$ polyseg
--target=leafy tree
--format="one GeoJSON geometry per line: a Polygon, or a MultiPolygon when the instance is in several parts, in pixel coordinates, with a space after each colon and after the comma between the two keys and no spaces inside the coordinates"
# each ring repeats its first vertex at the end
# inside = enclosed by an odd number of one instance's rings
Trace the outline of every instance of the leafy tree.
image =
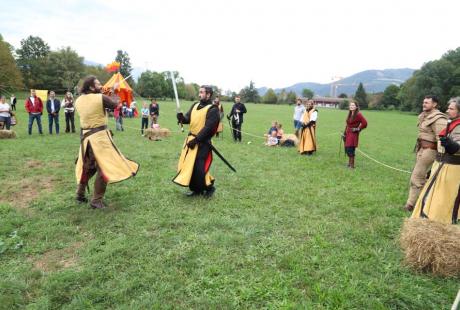
{"type": "Polygon", "coordinates": [[[253,81],[250,81],[250,82],[249,86],[247,86],[240,91],[240,95],[244,103],[245,102],[251,102],[256,103],[260,102],[260,96],[257,90],[253,81]]]}
{"type": "Polygon", "coordinates": [[[342,93],[337,97],[340,98],[348,98],[347,94],[343,93],[342,93]]]}
{"type": "Polygon", "coordinates": [[[400,100],[399,100],[398,96],[400,89],[397,85],[390,85],[384,90],[382,99],[381,100],[378,106],[382,106],[383,108],[387,108],[391,106],[395,108],[399,108],[400,104],[400,100]]]}
{"type": "Polygon", "coordinates": [[[287,95],[287,103],[290,104],[295,104],[297,99],[297,96],[295,92],[294,91],[290,91],[287,95]]]}
{"type": "Polygon", "coordinates": [[[287,93],[285,89],[282,89],[280,93],[278,95],[278,99],[277,103],[284,104],[282,103],[287,103],[287,93]]]}
{"type": "Polygon", "coordinates": [[[48,44],[43,41],[40,37],[29,36],[29,37],[20,41],[21,47],[16,50],[17,58],[17,63],[22,74],[27,88],[46,88],[44,81],[46,78],[45,74],[48,56],[50,52],[50,48],[48,44]]]}
{"type": "Polygon", "coordinates": [[[339,105],[339,109],[344,110],[348,109],[349,107],[349,100],[345,100],[341,101],[339,105]]]}
{"type": "Polygon", "coordinates": [[[199,85],[195,83],[190,83],[192,84],[185,84],[185,95],[184,99],[191,101],[194,101],[198,99],[199,85]]]}
{"type": "Polygon", "coordinates": [[[302,91],[302,97],[311,99],[312,97],[313,99],[314,94],[315,93],[311,90],[307,88],[304,88],[302,91]]]}
{"type": "Polygon", "coordinates": [[[10,48],[11,45],[4,41],[1,35],[0,36],[0,86],[9,91],[19,89],[23,87],[22,77],[21,73],[17,67],[10,48]]]}
{"type": "Polygon", "coordinates": [[[147,70],[141,74],[138,80],[136,87],[137,91],[140,95],[144,97],[157,98],[164,97],[168,95],[168,84],[165,78],[164,74],[152,71],[147,70]]]}
{"type": "Polygon", "coordinates": [[[68,90],[72,91],[82,77],[83,77],[85,68],[83,62],[83,57],[79,56],[76,52],[69,47],[65,47],[56,51],[51,51],[46,60],[46,66],[44,80],[47,89],[63,92],[68,90]]]}
{"type": "MultiPolygon", "coordinates": [[[[118,50],[117,53],[115,60],[116,61],[120,63],[120,68],[119,72],[121,73],[124,78],[126,78],[131,75],[132,71],[131,63],[130,62],[130,58],[127,52],[122,50],[118,50]]],[[[131,77],[125,80],[130,84],[133,85],[135,80],[131,77]]]]}
{"type": "Polygon", "coordinates": [[[272,104],[276,104],[278,100],[277,96],[273,89],[269,88],[263,97],[263,100],[261,100],[265,103],[272,104]]]}
{"type": "Polygon", "coordinates": [[[441,103],[441,109],[445,108],[446,104],[450,97],[457,96],[460,89],[460,48],[446,52],[439,60],[430,61],[424,64],[421,69],[414,72],[413,76],[402,85],[399,95],[402,110],[421,111],[422,107],[422,103],[424,96],[429,94],[439,96],[441,103]]]}
{"type": "Polygon", "coordinates": [[[358,103],[360,107],[360,109],[367,109],[368,105],[368,102],[367,93],[366,93],[362,83],[360,82],[359,86],[358,87],[354,96],[354,98],[358,103]]]}

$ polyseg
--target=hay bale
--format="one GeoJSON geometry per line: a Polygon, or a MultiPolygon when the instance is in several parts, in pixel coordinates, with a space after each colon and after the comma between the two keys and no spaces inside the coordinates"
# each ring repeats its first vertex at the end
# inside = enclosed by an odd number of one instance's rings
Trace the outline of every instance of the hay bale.
{"type": "Polygon", "coordinates": [[[401,246],[405,253],[405,263],[412,268],[418,271],[431,272],[434,274],[450,277],[456,277],[460,276],[460,227],[456,225],[448,225],[436,222],[426,219],[414,219],[410,218],[405,220],[401,233],[400,242],[401,246]]]}
{"type": "Polygon", "coordinates": [[[144,136],[150,140],[158,140],[161,138],[169,137],[171,135],[171,131],[169,129],[165,128],[149,128],[145,130],[144,131],[144,136]]]}
{"type": "Polygon", "coordinates": [[[12,130],[0,130],[0,139],[12,139],[16,138],[16,133],[12,130]]]}

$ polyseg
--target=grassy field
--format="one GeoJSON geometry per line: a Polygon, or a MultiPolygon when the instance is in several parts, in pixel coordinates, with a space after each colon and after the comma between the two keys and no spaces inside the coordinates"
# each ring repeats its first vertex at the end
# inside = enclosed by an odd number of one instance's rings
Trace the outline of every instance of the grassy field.
{"type": "MultiPolygon", "coordinates": [[[[281,120],[287,132],[292,132],[292,107],[248,104],[243,130],[259,137],[243,136],[243,144],[233,144],[227,124],[223,139],[214,139],[215,145],[238,170],[234,174],[215,156],[212,170],[218,190],[211,200],[184,197],[185,189],[171,183],[185,133],[176,132],[165,141],[151,142],[140,136],[140,119],[125,119],[126,132],[115,132],[115,142],[126,156],[141,163],[140,172],[134,179],[109,186],[106,194],[107,210],[93,210],[74,201],[75,182],[74,163],[79,144],[79,134],[64,134],[64,117],[61,113],[61,135],[47,135],[47,117],[43,117],[44,135],[39,137],[35,124],[33,135],[27,136],[27,117],[20,99],[19,110],[18,140],[1,140],[0,199],[0,308],[65,309],[229,308],[386,309],[449,309],[459,288],[458,279],[447,279],[413,272],[402,264],[403,256],[398,244],[399,231],[406,214],[402,209],[406,199],[409,175],[380,166],[358,154],[356,171],[347,170],[343,151],[339,154],[339,133],[344,127],[345,111],[320,109],[318,128],[319,153],[311,157],[300,156],[294,148],[267,148],[260,137],[267,131],[272,120],[281,120]]],[[[383,162],[410,171],[414,161],[412,150],[416,133],[416,116],[407,114],[364,111],[370,126],[361,134],[360,149],[383,162]]],[[[160,125],[178,131],[173,102],[161,102],[160,125]]],[[[228,112],[230,103],[223,106],[228,112]]],[[[185,110],[191,103],[183,103],[185,110]]]]}

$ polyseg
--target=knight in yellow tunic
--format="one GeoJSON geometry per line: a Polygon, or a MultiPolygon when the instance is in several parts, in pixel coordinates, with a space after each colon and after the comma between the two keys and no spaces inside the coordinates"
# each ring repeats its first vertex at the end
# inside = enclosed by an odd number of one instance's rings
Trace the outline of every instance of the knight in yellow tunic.
{"type": "Polygon", "coordinates": [[[113,110],[117,104],[109,97],[101,93],[102,87],[100,82],[93,75],[85,79],[81,91],[82,95],[76,100],[75,108],[80,117],[81,137],[81,142],[75,169],[77,184],[77,201],[82,202],[87,202],[85,195],[85,189],[90,178],[96,174],[94,186],[94,193],[90,203],[92,208],[104,208],[103,199],[106,189],[107,183],[114,183],[122,181],[135,175],[140,167],[136,162],[126,159],[120,151],[114,144],[111,133],[107,128],[106,109],[113,110]]]}
{"type": "Polygon", "coordinates": [[[189,111],[184,115],[182,112],[177,114],[177,120],[183,124],[190,124],[190,131],[184,142],[178,164],[177,174],[173,180],[173,182],[179,185],[190,188],[191,192],[186,195],[190,196],[203,195],[207,197],[212,196],[215,190],[214,183],[214,178],[208,173],[212,162],[211,138],[216,133],[220,118],[218,107],[212,104],[212,97],[213,91],[211,86],[201,86],[199,92],[200,101],[193,104],[189,111]]]}
{"type": "Polygon", "coordinates": [[[314,108],[314,104],[313,100],[308,100],[305,112],[303,114],[301,119],[301,123],[302,129],[301,127],[299,146],[298,144],[300,154],[309,156],[313,154],[317,150],[316,131],[316,123],[318,115],[318,111],[314,108]]]}
{"type": "Polygon", "coordinates": [[[438,152],[435,163],[433,164],[431,176],[423,188],[418,199],[412,214],[412,218],[427,218],[434,221],[446,224],[457,224],[459,217],[460,195],[460,97],[450,99],[447,112],[449,116],[449,121],[446,127],[439,134],[441,152],[438,152]]]}

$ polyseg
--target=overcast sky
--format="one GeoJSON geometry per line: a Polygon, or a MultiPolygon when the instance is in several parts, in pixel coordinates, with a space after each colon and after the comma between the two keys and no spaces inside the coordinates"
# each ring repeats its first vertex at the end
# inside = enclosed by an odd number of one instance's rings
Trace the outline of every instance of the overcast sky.
{"type": "Polygon", "coordinates": [[[118,49],[127,50],[133,66],[146,68],[157,71],[178,70],[187,82],[218,85],[222,89],[239,90],[253,80],[257,87],[286,87],[298,82],[312,82],[329,83],[334,76],[345,77],[363,70],[407,67],[417,69],[426,61],[437,59],[445,52],[460,46],[460,0],[424,0],[414,1],[392,0],[335,0],[305,1],[283,0],[279,1],[219,0],[165,0],[161,1],[113,0],[6,1],[0,0],[0,32],[6,41],[18,48],[21,40],[30,35],[39,36],[55,49],[69,45],[87,60],[105,64],[113,60],[118,49]]]}

